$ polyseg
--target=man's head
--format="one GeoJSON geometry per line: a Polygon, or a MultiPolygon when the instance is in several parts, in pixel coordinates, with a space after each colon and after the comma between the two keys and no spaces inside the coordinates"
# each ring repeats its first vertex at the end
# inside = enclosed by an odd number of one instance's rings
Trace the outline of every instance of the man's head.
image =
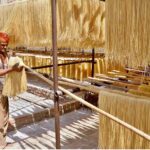
{"type": "Polygon", "coordinates": [[[0,50],[5,50],[6,49],[9,42],[9,38],[8,34],[4,32],[0,32],[0,50]]]}

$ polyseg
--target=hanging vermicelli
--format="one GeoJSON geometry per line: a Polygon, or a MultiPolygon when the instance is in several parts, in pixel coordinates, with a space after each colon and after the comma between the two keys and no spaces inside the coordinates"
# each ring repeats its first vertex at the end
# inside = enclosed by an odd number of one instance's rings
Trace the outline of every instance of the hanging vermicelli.
{"type": "MultiPolygon", "coordinates": [[[[58,72],[59,76],[61,76],[73,79],[82,80],[83,80],[89,76],[91,76],[92,67],[92,63],[82,63],[80,64],[73,64],[69,65],[61,66],[58,67],[58,72]]],[[[52,57],[48,56],[39,55],[35,54],[18,54],[23,60],[26,65],[31,67],[35,67],[48,65],[52,64],[52,57]]],[[[95,74],[98,73],[105,73],[106,71],[106,66],[104,62],[105,62],[104,58],[95,58],[96,62],[97,62],[95,65],[95,74]]],[[[82,58],[64,57],[58,57],[58,63],[62,64],[65,63],[73,62],[78,61],[91,60],[91,58],[82,58]]],[[[38,72],[46,74],[52,74],[52,68],[53,70],[52,66],[50,70],[49,66],[48,68],[37,69],[38,72]]]]}
{"type": "MultiPolygon", "coordinates": [[[[65,77],[65,66],[62,66],[62,76],[65,77]]],[[[62,63],[65,63],[65,60],[63,58],[62,63]]]]}
{"type": "Polygon", "coordinates": [[[148,66],[148,65],[150,58],[150,37],[149,39],[150,31],[150,5],[149,0],[128,0],[130,1],[124,0],[110,0],[106,1],[106,54],[107,58],[113,61],[118,62],[123,66],[133,67],[144,66],[148,66]]]}
{"type": "MultiPolygon", "coordinates": [[[[103,89],[100,93],[99,102],[99,107],[103,110],[128,123],[148,134],[150,134],[150,125],[149,127],[150,121],[150,108],[149,110],[150,105],[150,101],[149,97],[145,98],[137,96],[135,96],[121,92],[107,91],[103,91],[103,89]]],[[[99,144],[100,148],[115,149],[144,149],[149,149],[150,147],[150,143],[149,141],[144,139],[131,131],[126,129],[122,126],[113,121],[108,118],[107,118],[102,115],[100,115],[100,119],[99,138],[99,144]]]]}
{"type": "Polygon", "coordinates": [[[138,89],[141,91],[145,92],[149,92],[150,94],[150,85],[146,85],[142,84],[144,85],[140,85],[138,89]]]}
{"type": "MultiPolygon", "coordinates": [[[[75,64],[71,64],[73,65],[70,65],[70,78],[73,79],[75,78],[75,64]]],[[[75,60],[73,59],[70,61],[73,62],[75,60]]]]}
{"type": "MultiPolygon", "coordinates": [[[[66,73],[66,77],[70,78],[71,74],[70,73],[70,65],[67,65],[67,66],[66,70],[67,68],[66,73]]],[[[69,63],[70,61],[71,60],[66,60],[66,63],[69,63]]]]}
{"type": "MultiPolygon", "coordinates": [[[[104,47],[105,40],[104,37],[104,22],[105,18],[104,14],[105,10],[105,3],[98,0],[58,0],[57,3],[57,39],[58,47],[75,48],[85,48],[104,47]]],[[[11,36],[10,45],[11,47],[20,46],[40,46],[44,47],[47,46],[51,47],[51,39],[52,39],[51,35],[52,31],[51,26],[51,0],[26,0],[24,1],[17,1],[14,3],[4,5],[0,5],[0,30],[7,32],[11,36]]]]}

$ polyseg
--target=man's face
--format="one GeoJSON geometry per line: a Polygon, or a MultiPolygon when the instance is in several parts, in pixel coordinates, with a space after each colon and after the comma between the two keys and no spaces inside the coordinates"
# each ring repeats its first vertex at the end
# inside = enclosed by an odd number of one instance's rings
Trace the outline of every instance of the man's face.
{"type": "Polygon", "coordinates": [[[8,43],[2,42],[0,44],[0,51],[4,51],[3,50],[5,51],[7,49],[8,43]]]}

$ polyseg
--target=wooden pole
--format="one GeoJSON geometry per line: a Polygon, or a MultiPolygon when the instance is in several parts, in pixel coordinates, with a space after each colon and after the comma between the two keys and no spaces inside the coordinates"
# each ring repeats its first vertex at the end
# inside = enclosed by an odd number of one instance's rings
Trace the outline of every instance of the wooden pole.
{"type": "Polygon", "coordinates": [[[58,72],[57,55],[57,31],[56,14],[56,0],[51,0],[52,12],[52,42],[53,58],[53,66],[54,64],[53,71],[53,78],[54,86],[53,84],[54,90],[54,101],[55,117],[55,128],[56,144],[56,149],[60,149],[60,128],[59,111],[59,95],[57,94],[58,88],[58,72]]]}
{"type": "MultiPolygon", "coordinates": [[[[110,119],[123,126],[137,134],[147,140],[150,141],[150,135],[147,134],[131,125],[127,123],[112,115],[102,110],[91,104],[87,102],[83,99],[73,94],[69,91],[60,86],[58,86],[59,91],[60,90],[71,97],[85,105],[90,108],[94,110],[100,114],[101,114],[110,119]]],[[[48,79],[40,74],[36,72],[27,66],[25,66],[28,70],[32,72],[37,76],[46,82],[51,85],[53,85],[53,82],[48,79]]]]}
{"type": "Polygon", "coordinates": [[[95,51],[93,47],[92,52],[92,72],[91,76],[94,77],[94,70],[95,58],[95,51]]]}

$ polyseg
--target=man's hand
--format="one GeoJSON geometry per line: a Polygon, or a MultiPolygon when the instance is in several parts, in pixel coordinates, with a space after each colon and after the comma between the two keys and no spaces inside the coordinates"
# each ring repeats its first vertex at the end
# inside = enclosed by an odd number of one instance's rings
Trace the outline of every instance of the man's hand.
{"type": "Polygon", "coordinates": [[[16,64],[12,66],[12,71],[17,71],[18,72],[22,71],[23,67],[21,67],[23,66],[19,67],[19,63],[16,63],[16,64]]]}

